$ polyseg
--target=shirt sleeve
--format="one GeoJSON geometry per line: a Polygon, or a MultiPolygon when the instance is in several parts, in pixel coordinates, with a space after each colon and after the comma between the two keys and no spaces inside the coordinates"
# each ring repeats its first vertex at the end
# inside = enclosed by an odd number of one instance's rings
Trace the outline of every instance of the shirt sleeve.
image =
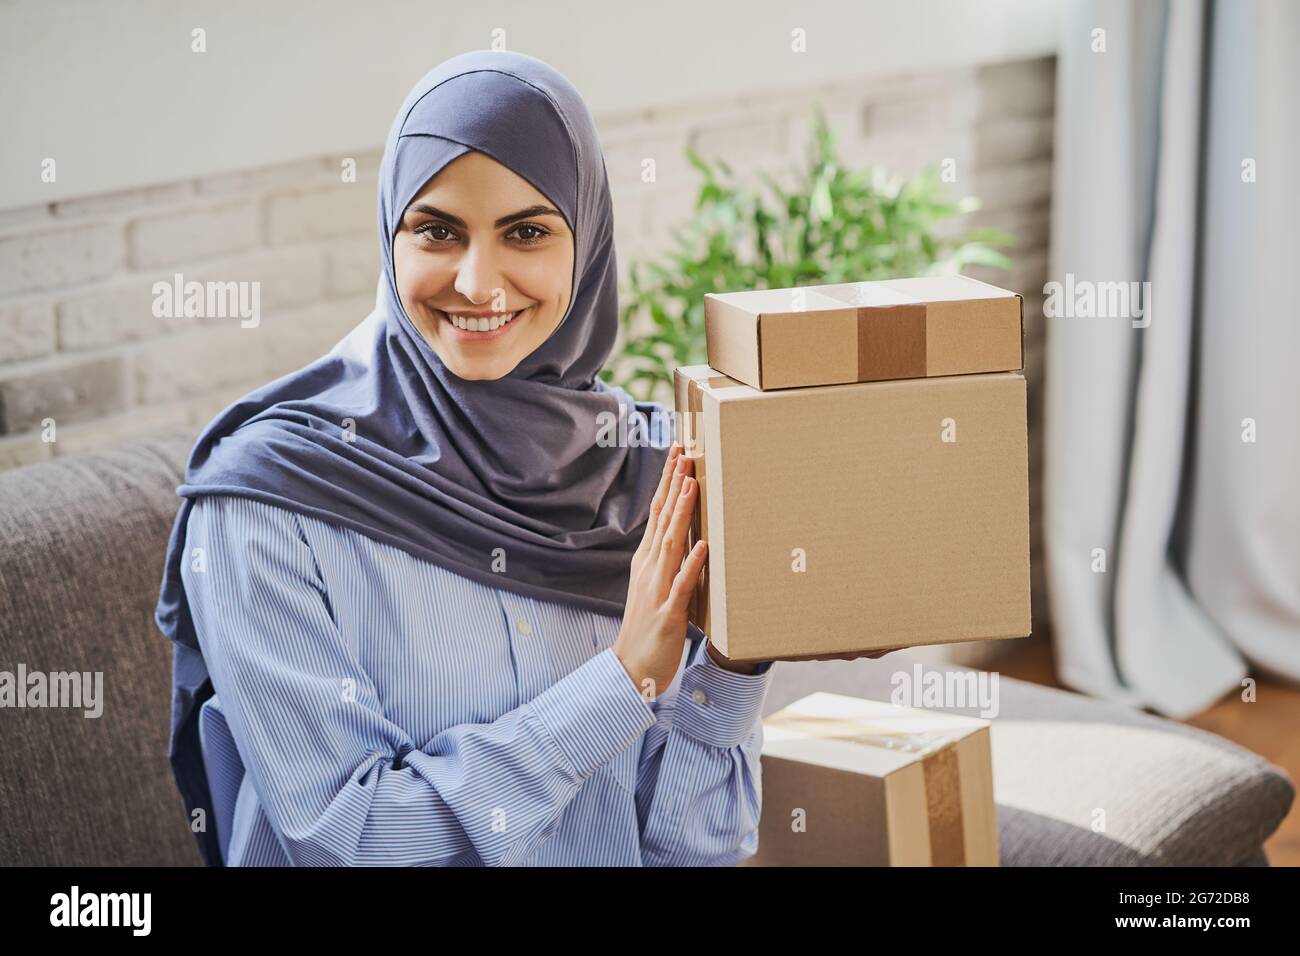
{"type": "Polygon", "coordinates": [[[770,679],[771,662],[762,662],[752,676],[722,669],[707,653],[707,639],[692,625],[690,631],[699,636],[679,677],[661,697],[652,702],[657,718],[643,745],[637,779],[637,809],[642,831],[643,863],[658,866],[732,866],[756,853],[761,804],[762,705],[770,679]]]}
{"type": "Polygon", "coordinates": [[[471,852],[487,865],[518,864],[552,833],[560,816],[588,776],[641,738],[656,716],[612,650],[605,649],[529,702],[488,723],[451,725],[426,742],[416,742],[384,715],[374,684],[357,662],[354,637],[340,633],[313,555],[294,513],[247,499],[218,496],[199,499],[189,517],[187,549],[203,548],[205,569],[195,572],[187,561],[183,578],[197,635],[227,722],[270,824],[294,865],[438,865],[469,860],[471,852]]]}

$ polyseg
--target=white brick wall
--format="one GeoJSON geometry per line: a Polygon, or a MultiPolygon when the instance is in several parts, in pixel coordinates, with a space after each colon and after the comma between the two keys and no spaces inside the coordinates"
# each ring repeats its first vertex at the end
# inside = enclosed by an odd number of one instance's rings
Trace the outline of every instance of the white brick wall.
{"type": "Polygon", "coordinates": [[[18,234],[0,237],[0,297],[69,287],[110,276],[122,266],[123,242],[119,232],[104,224],[89,223],[72,228],[20,230],[18,234]]]}
{"type": "Polygon", "coordinates": [[[53,350],[55,339],[54,313],[52,304],[47,301],[28,301],[0,305],[0,366],[48,354],[53,350]]]}
{"type": "Polygon", "coordinates": [[[267,169],[240,171],[197,182],[166,183],[144,189],[0,212],[0,469],[131,441],[176,426],[196,430],[242,394],[319,356],[368,312],[373,305],[378,253],[374,232],[377,156],[359,156],[357,182],[342,182],[338,156],[267,169]],[[185,282],[259,282],[261,322],[257,328],[242,328],[238,317],[154,317],[152,286],[179,273],[185,282]],[[48,419],[54,422],[54,442],[44,441],[48,419]]]}
{"type": "Polygon", "coordinates": [[[196,262],[215,257],[244,251],[259,244],[260,219],[258,206],[250,200],[219,205],[193,207],[132,222],[127,229],[130,265],[136,269],[196,262]]]}
{"type": "Polygon", "coordinates": [[[332,187],[292,192],[271,197],[266,204],[267,241],[277,247],[289,243],[329,238],[340,238],[355,234],[358,222],[370,222],[373,229],[377,219],[377,193],[372,184],[370,188],[342,188],[332,187]]]}

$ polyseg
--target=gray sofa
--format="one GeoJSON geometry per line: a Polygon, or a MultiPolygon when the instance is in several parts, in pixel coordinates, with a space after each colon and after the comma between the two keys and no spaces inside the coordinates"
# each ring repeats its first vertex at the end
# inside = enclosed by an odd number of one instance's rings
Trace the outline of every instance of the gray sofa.
{"type": "MultiPolygon", "coordinates": [[[[193,434],[175,433],[125,449],[39,464],[0,474],[0,671],[103,671],[103,716],[89,720],[79,711],[58,708],[0,710],[0,864],[197,865],[200,859],[166,760],[171,648],[152,623],[164,549],[178,502],[175,493],[193,434]]],[[[993,721],[994,772],[1003,865],[1257,865],[1266,863],[1261,845],[1288,812],[1295,791],[1284,771],[1226,740],[1185,726],[1072,694],[1002,678],[999,715],[993,721]],[[1098,807],[1106,812],[1105,832],[1094,832],[1091,823],[1098,807]]],[[[905,650],[877,660],[777,664],[764,712],[769,713],[816,689],[889,699],[891,672],[909,664],[905,650]]]]}

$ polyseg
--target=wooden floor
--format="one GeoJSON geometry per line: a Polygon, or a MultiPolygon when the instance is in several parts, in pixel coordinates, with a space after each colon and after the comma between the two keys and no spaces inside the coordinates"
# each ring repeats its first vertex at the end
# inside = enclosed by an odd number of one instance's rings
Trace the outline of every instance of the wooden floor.
{"type": "MultiPolygon", "coordinates": [[[[1286,770],[1300,787],[1300,687],[1285,682],[1257,677],[1256,702],[1244,707],[1238,694],[1230,694],[1213,707],[1185,723],[1215,733],[1257,753],[1286,770]]],[[[1054,687],[1063,687],[1056,678],[1051,643],[1046,637],[1020,641],[1017,647],[991,665],[1004,675],[1054,687]]],[[[1273,866],[1300,866],[1300,796],[1288,815],[1264,847],[1273,866]]]]}

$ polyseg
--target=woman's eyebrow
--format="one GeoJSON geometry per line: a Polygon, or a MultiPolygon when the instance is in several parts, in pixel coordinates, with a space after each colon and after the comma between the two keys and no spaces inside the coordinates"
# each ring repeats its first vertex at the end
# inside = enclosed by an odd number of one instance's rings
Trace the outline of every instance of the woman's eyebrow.
{"type": "MultiPolygon", "coordinates": [[[[517,221],[534,216],[553,215],[562,218],[562,214],[556,209],[543,205],[536,205],[499,218],[494,224],[494,228],[499,228],[517,221]]],[[[409,211],[421,213],[439,218],[461,228],[468,228],[463,219],[450,213],[425,204],[418,204],[409,207],[409,211]]]]}
{"type": "Polygon", "coordinates": [[[498,228],[526,218],[537,216],[552,215],[563,218],[558,211],[545,205],[535,205],[500,218],[493,224],[498,228]]]}

